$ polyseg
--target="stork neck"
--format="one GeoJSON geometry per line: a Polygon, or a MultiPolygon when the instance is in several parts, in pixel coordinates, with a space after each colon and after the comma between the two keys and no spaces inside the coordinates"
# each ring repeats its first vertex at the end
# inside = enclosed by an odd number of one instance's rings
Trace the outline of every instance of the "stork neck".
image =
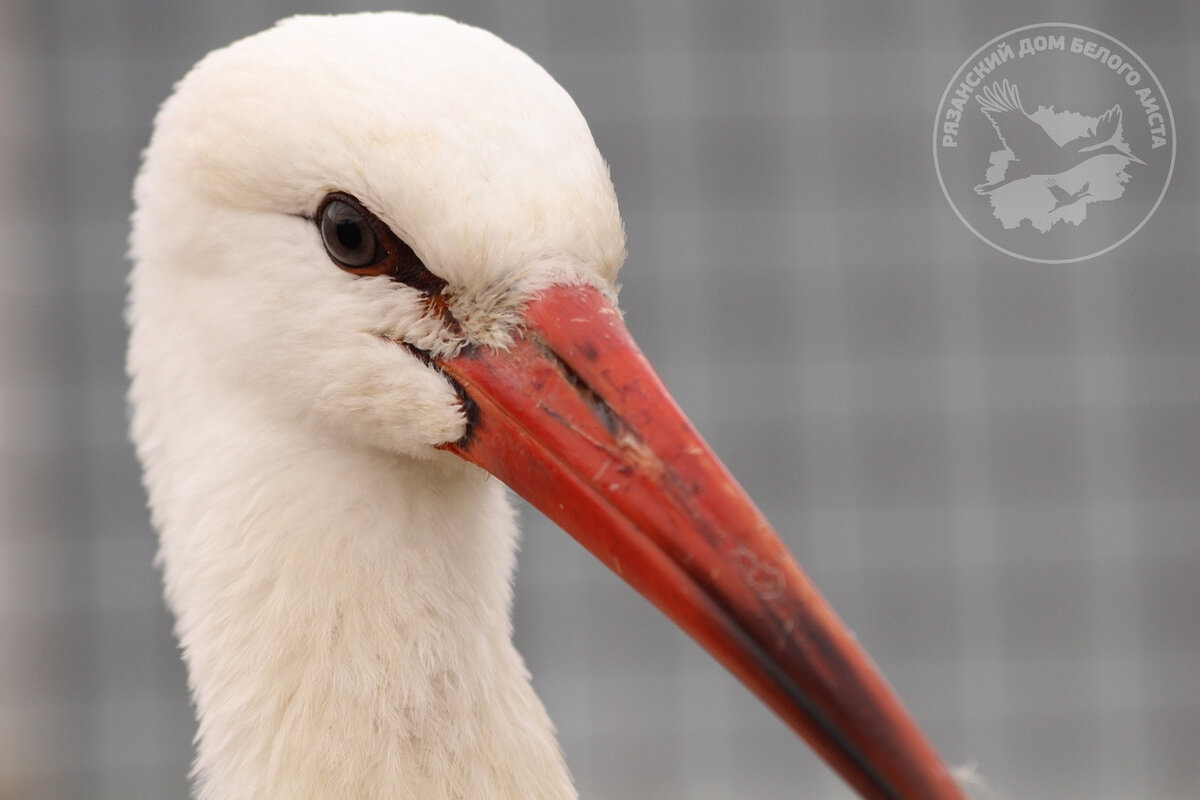
{"type": "Polygon", "coordinates": [[[235,412],[218,425],[171,440],[169,457],[147,456],[153,505],[162,536],[161,560],[200,720],[197,772],[203,798],[321,797],[374,798],[561,798],[575,796],[550,726],[511,641],[510,607],[516,527],[498,482],[449,456],[423,461],[404,459],[330,436],[237,418],[235,412]],[[188,474],[170,474],[172,464],[188,464],[188,474]]]}

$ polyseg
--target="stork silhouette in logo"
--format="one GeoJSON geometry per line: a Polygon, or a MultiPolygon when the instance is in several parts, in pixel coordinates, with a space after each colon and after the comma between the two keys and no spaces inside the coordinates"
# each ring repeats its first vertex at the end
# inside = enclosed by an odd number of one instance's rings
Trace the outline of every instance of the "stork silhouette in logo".
{"type": "Polygon", "coordinates": [[[1055,182],[1053,178],[1046,178],[1046,185],[1054,198],[1056,205],[1050,210],[1053,212],[1072,205],[1084,198],[1091,195],[1090,188],[1090,182],[1085,183],[1074,193],[1069,192],[1055,182]]]}
{"type": "MultiPolygon", "coordinates": [[[[1060,145],[1039,122],[1031,117],[1022,107],[1017,86],[1005,80],[983,88],[976,98],[998,135],[1001,142],[1013,155],[1002,177],[992,182],[975,186],[975,191],[981,195],[987,195],[1008,184],[1035,175],[1060,175],[1098,155],[1118,155],[1140,164],[1146,163],[1132,154],[1129,146],[1122,137],[1122,111],[1120,105],[1115,105],[1100,116],[1090,134],[1060,145]]],[[[1084,195],[1077,193],[1073,195],[1056,186],[1064,194],[1054,193],[1060,207],[1075,202],[1084,195]]]]}

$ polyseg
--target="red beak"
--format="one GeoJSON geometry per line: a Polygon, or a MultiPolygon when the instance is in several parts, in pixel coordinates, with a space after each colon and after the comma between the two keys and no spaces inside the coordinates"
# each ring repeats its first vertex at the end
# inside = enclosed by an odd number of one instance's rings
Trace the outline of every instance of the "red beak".
{"type": "Polygon", "coordinates": [[[460,386],[472,423],[464,439],[445,448],[492,473],[572,535],[704,646],[796,731],[865,798],[928,800],[963,797],[948,770],[864,651],[790,555],[770,525],[684,416],[628,333],[617,310],[593,287],[555,286],[530,299],[515,343],[505,351],[471,349],[435,363],[460,386]]]}

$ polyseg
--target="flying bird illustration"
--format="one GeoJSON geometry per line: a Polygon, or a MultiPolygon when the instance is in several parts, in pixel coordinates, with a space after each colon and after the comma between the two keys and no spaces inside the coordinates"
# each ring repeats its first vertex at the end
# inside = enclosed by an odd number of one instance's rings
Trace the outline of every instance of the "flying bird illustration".
{"type": "Polygon", "coordinates": [[[1067,191],[1055,182],[1054,178],[1048,177],[1046,180],[1046,185],[1056,202],[1055,206],[1051,209],[1052,212],[1071,205],[1086,197],[1091,195],[1089,183],[1084,183],[1074,194],[1067,191]]]}
{"type": "Polygon", "coordinates": [[[976,100],[996,131],[1001,142],[1014,156],[1000,179],[973,187],[978,194],[987,195],[1008,184],[1035,175],[1060,175],[1094,157],[1102,155],[1118,155],[1140,164],[1146,163],[1134,155],[1121,136],[1122,112],[1120,105],[1115,105],[1099,117],[1091,134],[1060,145],[1039,122],[1033,119],[1023,108],[1017,86],[1006,80],[982,88],[976,100]]]}

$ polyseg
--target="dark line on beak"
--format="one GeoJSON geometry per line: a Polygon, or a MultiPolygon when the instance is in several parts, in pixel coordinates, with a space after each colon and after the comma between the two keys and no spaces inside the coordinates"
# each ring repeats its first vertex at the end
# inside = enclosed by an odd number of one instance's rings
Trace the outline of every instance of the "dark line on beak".
{"type": "MultiPolygon", "coordinates": [[[[903,800],[886,779],[870,762],[866,756],[815,702],[766,651],[758,641],[747,634],[744,638],[748,649],[759,664],[803,711],[815,725],[858,769],[886,800],[903,800]]],[[[733,627],[741,632],[736,616],[731,613],[720,597],[715,597],[705,590],[705,594],[734,621],[733,627]]]]}
{"type": "MultiPolygon", "coordinates": [[[[538,347],[548,359],[558,367],[567,381],[614,439],[618,440],[624,435],[637,435],[634,431],[596,390],[589,384],[563,359],[548,344],[537,340],[538,347]]],[[[591,358],[595,357],[594,350],[591,358]]]]}

